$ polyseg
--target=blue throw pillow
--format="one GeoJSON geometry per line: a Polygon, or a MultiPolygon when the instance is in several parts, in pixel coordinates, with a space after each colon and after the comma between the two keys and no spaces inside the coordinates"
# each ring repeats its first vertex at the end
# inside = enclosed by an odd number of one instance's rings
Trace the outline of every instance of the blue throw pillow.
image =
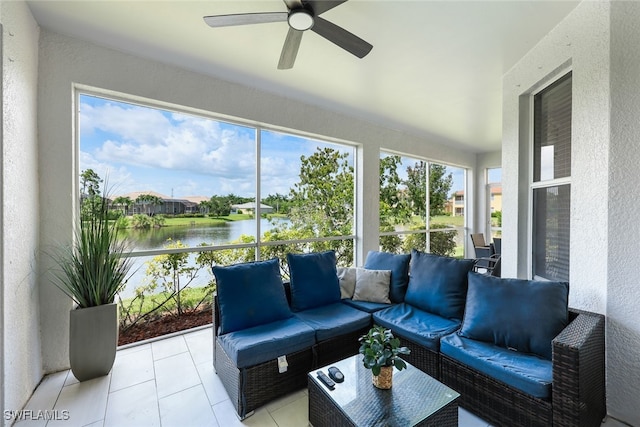
{"type": "Polygon", "coordinates": [[[565,282],[537,281],[518,279],[503,279],[471,272],[469,276],[466,309],[460,335],[473,339],[493,343],[498,346],[514,349],[521,352],[533,353],[550,360],[552,355],[552,340],[568,325],[568,304],[569,284],[565,282]]]}
{"type": "Polygon", "coordinates": [[[226,267],[214,266],[213,271],[216,279],[218,300],[220,313],[220,333],[224,334],[289,318],[293,316],[288,304],[281,278],[278,257],[267,261],[238,264],[226,267]]]}
{"type": "Polygon", "coordinates": [[[409,285],[405,297],[405,302],[430,313],[439,315],[445,318],[461,321],[464,313],[467,289],[467,274],[472,270],[474,259],[458,259],[420,252],[414,249],[411,253],[409,285]]]}
{"type": "Polygon", "coordinates": [[[389,295],[391,302],[396,303],[403,303],[409,280],[409,270],[410,254],[397,254],[375,251],[369,251],[363,268],[373,270],[391,270],[391,281],[389,295]]]}
{"type": "Polygon", "coordinates": [[[318,307],[340,301],[341,297],[339,282],[337,271],[335,250],[322,252],[303,254],[287,254],[290,273],[291,301],[293,311],[300,311],[318,307]]]}

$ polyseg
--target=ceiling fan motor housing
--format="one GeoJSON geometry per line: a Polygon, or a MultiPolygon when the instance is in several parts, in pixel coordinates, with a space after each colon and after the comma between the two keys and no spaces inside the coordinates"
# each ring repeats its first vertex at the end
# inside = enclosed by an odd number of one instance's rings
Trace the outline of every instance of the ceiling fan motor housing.
{"type": "Polygon", "coordinates": [[[290,27],[296,30],[301,31],[305,31],[313,27],[314,23],[314,16],[311,12],[304,8],[298,8],[290,11],[288,17],[288,23],[290,27]]]}

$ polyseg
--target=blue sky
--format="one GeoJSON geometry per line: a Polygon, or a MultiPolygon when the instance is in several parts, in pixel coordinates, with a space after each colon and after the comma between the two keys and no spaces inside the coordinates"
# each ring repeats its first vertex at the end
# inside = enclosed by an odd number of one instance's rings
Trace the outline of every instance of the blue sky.
{"type": "MultiPolygon", "coordinates": [[[[247,197],[255,197],[256,179],[255,129],[192,115],[167,111],[85,95],[80,96],[80,170],[93,169],[103,178],[108,177],[112,196],[137,191],[153,191],[177,198],[189,196],[205,196],[234,194],[247,197]]],[[[313,154],[318,146],[328,146],[343,151],[355,152],[351,147],[324,143],[296,136],[263,130],[261,145],[261,189],[263,197],[269,194],[287,194],[298,178],[301,157],[313,154]]],[[[462,189],[462,170],[454,168],[454,190],[462,189]]]]}

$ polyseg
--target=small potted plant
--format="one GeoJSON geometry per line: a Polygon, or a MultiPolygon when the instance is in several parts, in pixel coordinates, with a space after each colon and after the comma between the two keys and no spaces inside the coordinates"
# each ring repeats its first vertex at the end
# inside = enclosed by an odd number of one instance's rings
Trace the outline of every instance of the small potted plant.
{"type": "Polygon", "coordinates": [[[374,326],[364,335],[359,338],[361,345],[358,352],[363,355],[363,364],[365,368],[371,369],[373,375],[372,379],[375,387],[383,389],[390,389],[392,385],[392,375],[394,366],[399,370],[406,368],[406,362],[398,356],[402,354],[408,355],[411,351],[406,347],[400,346],[400,339],[394,337],[390,329],[387,329],[381,326],[374,326]]]}

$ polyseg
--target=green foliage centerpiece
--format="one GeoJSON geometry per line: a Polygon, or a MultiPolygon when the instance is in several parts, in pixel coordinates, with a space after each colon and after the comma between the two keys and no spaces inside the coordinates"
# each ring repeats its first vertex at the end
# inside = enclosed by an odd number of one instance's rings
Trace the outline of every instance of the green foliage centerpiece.
{"type": "Polygon", "coordinates": [[[76,306],[70,313],[69,355],[72,372],[78,380],[83,381],[108,374],[114,363],[118,337],[118,317],[117,306],[114,302],[115,297],[124,284],[132,265],[131,259],[125,257],[127,252],[125,242],[118,238],[115,222],[110,220],[109,199],[95,192],[84,199],[80,219],[74,231],[74,241],[70,246],[62,248],[53,257],[59,268],[55,275],[54,284],[74,301],[76,306]]]}
{"type": "Polygon", "coordinates": [[[373,376],[373,384],[377,387],[383,389],[390,389],[392,385],[392,375],[394,365],[399,371],[407,367],[405,361],[398,356],[402,354],[406,355],[410,354],[410,350],[406,347],[400,346],[400,339],[393,336],[392,331],[381,326],[374,326],[369,330],[367,334],[359,338],[361,345],[358,352],[363,355],[363,364],[365,368],[371,369],[373,376]]]}

